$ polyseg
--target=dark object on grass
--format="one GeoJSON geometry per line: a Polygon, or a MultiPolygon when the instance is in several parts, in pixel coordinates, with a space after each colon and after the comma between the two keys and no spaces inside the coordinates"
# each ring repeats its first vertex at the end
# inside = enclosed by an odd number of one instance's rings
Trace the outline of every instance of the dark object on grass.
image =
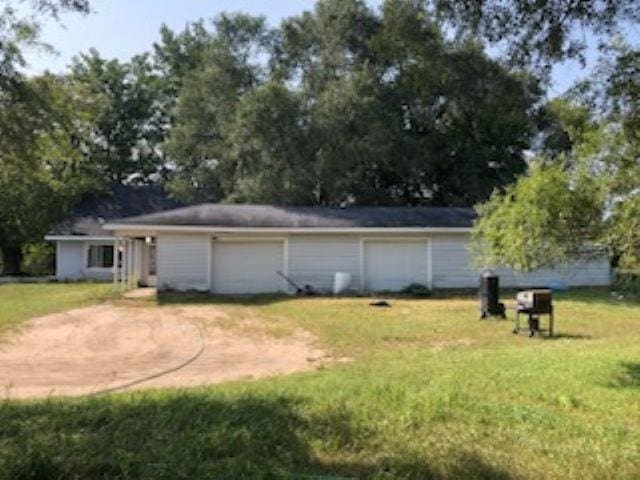
{"type": "Polygon", "coordinates": [[[375,300],[369,303],[370,306],[381,307],[391,307],[391,305],[388,301],[384,300],[375,300]]]}
{"type": "Polygon", "coordinates": [[[517,298],[516,317],[513,332],[515,334],[522,330],[528,330],[530,338],[536,334],[547,331],[550,337],[553,337],[554,321],[552,298],[552,292],[548,289],[535,289],[537,290],[522,291],[517,294],[517,298]],[[545,330],[540,328],[540,319],[541,315],[549,315],[549,328],[545,330]],[[527,328],[520,328],[519,315],[524,314],[528,316],[528,324],[527,328]]]}
{"type": "Polygon", "coordinates": [[[480,286],[479,290],[480,300],[480,319],[485,319],[491,316],[498,316],[503,319],[506,319],[505,307],[503,303],[499,302],[499,277],[492,270],[485,270],[480,277],[480,286]]]}
{"type": "Polygon", "coordinates": [[[287,281],[288,284],[295,288],[297,296],[298,295],[310,296],[315,294],[314,288],[310,285],[305,285],[301,287],[288,277],[278,270],[276,273],[280,276],[287,281]]]}

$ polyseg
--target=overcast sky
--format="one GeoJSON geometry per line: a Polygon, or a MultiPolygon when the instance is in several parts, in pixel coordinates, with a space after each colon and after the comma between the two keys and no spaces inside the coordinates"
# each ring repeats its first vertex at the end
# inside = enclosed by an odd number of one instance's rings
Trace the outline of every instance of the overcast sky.
{"type": "MultiPolygon", "coordinates": [[[[314,0],[98,0],[91,0],[93,13],[87,16],[72,14],[63,15],[62,23],[48,22],[43,27],[43,39],[50,44],[59,52],[57,56],[36,51],[28,52],[29,71],[35,73],[47,70],[57,73],[63,72],[74,56],[93,47],[105,57],[126,60],[135,54],[150,50],[153,42],[158,40],[159,27],[163,22],[175,30],[181,30],[186,23],[201,18],[211,18],[224,11],[240,11],[256,15],[265,15],[270,25],[277,25],[282,18],[313,8],[314,0]]],[[[589,73],[576,62],[567,62],[554,68],[551,94],[560,94],[577,79],[585,76],[589,73]]],[[[590,66],[597,59],[598,53],[592,47],[587,55],[590,66]]],[[[629,34],[632,40],[640,39],[640,32],[634,28],[629,34]]],[[[367,0],[368,4],[376,9],[382,0],[367,0]]]]}

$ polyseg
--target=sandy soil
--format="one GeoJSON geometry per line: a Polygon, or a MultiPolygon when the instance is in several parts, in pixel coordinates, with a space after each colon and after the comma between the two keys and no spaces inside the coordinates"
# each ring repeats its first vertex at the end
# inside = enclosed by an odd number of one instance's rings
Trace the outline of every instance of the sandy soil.
{"type": "Polygon", "coordinates": [[[177,370],[127,388],[139,388],[201,385],[243,378],[254,378],[314,368],[327,358],[324,352],[313,346],[314,338],[308,332],[298,331],[285,338],[277,338],[247,329],[224,329],[215,325],[217,320],[224,320],[225,314],[218,307],[197,305],[161,307],[115,305],[105,304],[37,318],[0,346],[0,396],[7,398],[41,397],[51,395],[80,395],[120,386],[182,366],[177,370]]]}

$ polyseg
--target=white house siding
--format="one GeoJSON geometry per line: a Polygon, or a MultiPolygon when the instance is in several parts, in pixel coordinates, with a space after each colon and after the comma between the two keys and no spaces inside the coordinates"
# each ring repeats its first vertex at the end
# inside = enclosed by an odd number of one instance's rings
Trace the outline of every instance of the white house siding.
{"type": "Polygon", "coordinates": [[[113,242],[98,240],[93,241],[71,240],[58,240],[56,243],[56,278],[60,280],[81,280],[85,279],[109,281],[112,277],[112,269],[91,269],[87,268],[87,250],[90,245],[113,245],[113,242]]]}
{"type": "MultiPolygon", "coordinates": [[[[456,288],[477,287],[480,270],[473,264],[469,248],[469,234],[432,235],[432,263],[433,284],[435,288],[456,288]]],[[[520,273],[504,268],[496,268],[495,272],[500,276],[500,285],[507,287],[546,286],[551,282],[561,282],[569,286],[602,286],[610,284],[610,268],[607,258],[585,262],[577,262],[568,266],[563,266],[552,270],[548,269],[525,273],[520,273]]]]}
{"type": "Polygon", "coordinates": [[[157,239],[156,260],[157,280],[158,288],[162,290],[209,290],[209,265],[211,250],[211,243],[210,236],[205,234],[158,234],[157,239]]]}
{"type": "Polygon", "coordinates": [[[556,283],[560,282],[570,286],[600,286],[609,285],[610,281],[610,269],[608,259],[585,261],[576,262],[569,265],[560,266],[555,269],[545,269],[523,274],[508,269],[498,268],[495,270],[500,276],[501,285],[518,287],[535,286],[545,286],[552,282],[556,283]]]}
{"type": "Polygon", "coordinates": [[[315,235],[290,235],[288,242],[288,267],[289,275],[297,284],[302,285],[308,284],[321,291],[331,291],[333,284],[334,275],[337,271],[350,273],[352,277],[351,289],[356,290],[360,288],[360,280],[359,276],[360,268],[360,239],[358,235],[342,235],[319,234],[315,235]]]}
{"type": "Polygon", "coordinates": [[[56,278],[63,280],[74,280],[82,278],[83,268],[86,261],[84,257],[85,251],[85,246],[84,242],[78,241],[58,241],[56,249],[56,278]]]}
{"type": "Polygon", "coordinates": [[[468,234],[449,234],[445,235],[432,235],[432,280],[434,288],[462,288],[466,287],[477,286],[478,282],[478,272],[471,264],[468,249],[468,234]]]}
{"type": "MultiPolygon", "coordinates": [[[[308,284],[321,291],[331,291],[335,272],[342,271],[352,274],[351,290],[359,290],[362,286],[360,276],[365,269],[367,241],[380,235],[351,234],[291,234],[278,237],[286,252],[276,263],[299,285],[308,284]]],[[[215,243],[209,234],[190,234],[164,233],[157,236],[157,259],[158,285],[160,289],[193,290],[210,290],[216,266],[212,247],[215,243]]],[[[433,288],[473,288],[477,287],[480,270],[472,264],[469,248],[469,233],[442,234],[434,233],[427,236],[430,240],[431,264],[427,263],[433,288]]],[[[610,281],[610,272],[607,259],[579,263],[554,270],[545,270],[524,274],[501,268],[495,269],[500,276],[501,285],[507,287],[547,285],[551,282],[562,282],[570,286],[591,286],[608,285],[610,281]]],[[[398,248],[402,248],[403,241],[418,238],[414,235],[396,234],[381,235],[386,240],[398,239],[398,248]]],[[[423,273],[425,266],[424,247],[416,250],[420,256],[415,262],[423,273]]],[[[67,269],[71,269],[73,265],[84,265],[85,259],[74,261],[70,250],[67,269]]],[[[245,234],[237,238],[247,240],[255,237],[265,240],[265,235],[245,234]]],[[[231,235],[221,235],[218,239],[230,239],[231,235]]]]}

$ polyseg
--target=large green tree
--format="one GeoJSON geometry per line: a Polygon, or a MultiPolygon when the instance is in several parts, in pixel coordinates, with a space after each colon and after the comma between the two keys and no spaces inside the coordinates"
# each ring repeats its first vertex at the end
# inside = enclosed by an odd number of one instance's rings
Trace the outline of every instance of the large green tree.
{"type": "Polygon", "coordinates": [[[51,76],[27,79],[23,70],[25,62],[22,52],[25,46],[48,48],[39,37],[39,22],[44,17],[57,17],[62,13],[70,11],[85,13],[90,9],[87,0],[35,0],[18,2],[4,1],[0,11],[0,253],[2,257],[3,274],[20,274],[21,247],[27,242],[41,239],[73,193],[80,185],[72,181],[83,170],[75,162],[77,152],[72,142],[76,110],[72,105],[78,106],[63,83],[51,76]]]}
{"type": "Polygon", "coordinates": [[[520,72],[512,72],[487,57],[478,43],[447,41],[422,3],[388,0],[378,14],[358,0],[317,2],[314,10],[285,20],[276,31],[267,31],[259,18],[225,17],[217,23],[198,67],[183,80],[168,149],[177,168],[171,183],[173,192],[191,200],[263,201],[268,202],[334,204],[342,203],[467,205],[487,197],[494,186],[512,182],[525,168],[523,154],[535,132],[536,104],[541,93],[532,77],[520,72]]]}
{"type": "Polygon", "coordinates": [[[66,210],[72,201],[86,191],[96,187],[97,173],[77,147],[75,140],[78,136],[77,125],[82,121],[83,101],[67,80],[48,75],[31,79],[23,85],[29,92],[29,101],[0,105],[0,119],[14,122],[14,128],[10,137],[0,144],[0,250],[3,262],[3,275],[20,274],[22,247],[29,242],[41,241],[43,236],[66,210]]]}

